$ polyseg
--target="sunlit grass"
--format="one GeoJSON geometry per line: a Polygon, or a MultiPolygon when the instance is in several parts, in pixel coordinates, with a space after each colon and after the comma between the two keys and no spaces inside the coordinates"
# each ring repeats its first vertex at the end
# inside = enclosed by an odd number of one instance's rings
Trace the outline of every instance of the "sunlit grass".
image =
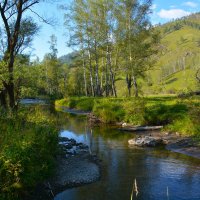
{"type": "Polygon", "coordinates": [[[193,96],[185,98],[180,98],[175,95],[160,95],[156,96],[153,95],[142,98],[100,98],[80,97],[82,98],[74,97],[69,97],[69,98],[56,101],[56,105],[64,106],[77,109],[91,111],[100,119],[104,122],[108,123],[115,122],[125,122],[130,123],[134,125],[165,125],[166,130],[175,132],[179,132],[185,135],[193,135],[198,136],[200,123],[199,121],[200,97],[196,96],[193,96]]]}

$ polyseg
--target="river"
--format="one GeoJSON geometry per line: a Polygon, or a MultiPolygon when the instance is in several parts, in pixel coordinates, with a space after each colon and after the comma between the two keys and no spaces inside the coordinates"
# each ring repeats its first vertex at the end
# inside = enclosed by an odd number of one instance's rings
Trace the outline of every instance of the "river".
{"type": "Polygon", "coordinates": [[[80,142],[88,144],[92,153],[96,154],[101,160],[101,178],[98,182],[83,186],[67,190],[57,195],[53,200],[130,200],[134,181],[136,179],[138,191],[138,196],[132,199],[143,200],[200,200],[200,160],[184,155],[168,151],[162,148],[136,148],[128,146],[128,139],[133,138],[135,133],[124,133],[108,126],[104,126],[92,128],[89,127],[86,118],[83,116],[78,116],[70,115],[67,120],[62,120],[60,135],[75,139],[80,142]]]}

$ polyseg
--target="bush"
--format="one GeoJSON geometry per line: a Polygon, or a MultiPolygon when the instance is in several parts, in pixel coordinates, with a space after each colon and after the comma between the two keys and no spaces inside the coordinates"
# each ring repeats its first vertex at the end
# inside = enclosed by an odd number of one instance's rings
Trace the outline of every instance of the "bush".
{"type": "Polygon", "coordinates": [[[146,124],[155,125],[165,125],[171,123],[175,120],[183,118],[185,114],[186,114],[188,110],[186,105],[183,104],[167,105],[160,103],[159,103],[146,108],[145,114],[144,117],[146,124]]]}
{"type": "Polygon", "coordinates": [[[94,104],[94,98],[82,98],[78,100],[77,101],[76,108],[80,110],[87,111],[92,111],[94,104]]]}
{"type": "Polygon", "coordinates": [[[145,107],[145,103],[144,99],[131,99],[133,100],[125,101],[123,103],[123,107],[125,111],[125,116],[124,121],[130,123],[134,124],[135,125],[140,125],[144,124],[144,119],[145,107]]]}
{"type": "MultiPolygon", "coordinates": [[[[58,140],[58,131],[54,128],[53,122],[47,126],[48,122],[43,119],[49,119],[45,113],[41,121],[36,119],[35,114],[31,108],[32,111],[29,117],[31,121],[26,121],[27,113],[23,111],[18,115],[8,119],[4,118],[0,119],[1,126],[0,135],[0,178],[0,199],[17,199],[21,191],[29,190],[29,189],[34,187],[38,183],[44,180],[51,175],[54,171],[54,158],[57,152],[58,140]]],[[[39,112],[37,110],[37,115],[39,112]]],[[[42,114],[40,112],[40,117],[42,114]]]]}
{"type": "Polygon", "coordinates": [[[98,117],[104,122],[108,123],[122,121],[124,117],[125,114],[123,109],[121,105],[117,102],[115,102],[109,99],[101,99],[103,100],[98,100],[94,102],[93,111],[94,114],[98,117]]]}

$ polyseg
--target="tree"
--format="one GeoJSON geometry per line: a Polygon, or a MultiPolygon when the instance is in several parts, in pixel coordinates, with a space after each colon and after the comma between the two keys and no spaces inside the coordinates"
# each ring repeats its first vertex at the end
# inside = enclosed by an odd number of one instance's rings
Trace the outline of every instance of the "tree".
{"type": "Polygon", "coordinates": [[[58,97],[60,96],[59,83],[59,81],[61,77],[61,64],[58,59],[57,56],[58,51],[57,48],[57,39],[55,35],[51,35],[50,37],[50,41],[48,42],[50,45],[50,50],[51,52],[45,55],[44,59],[42,64],[44,69],[46,83],[45,86],[47,94],[53,98],[58,97]]]}
{"type": "Polygon", "coordinates": [[[14,110],[16,107],[15,87],[14,82],[14,64],[16,56],[23,49],[23,45],[27,45],[30,41],[35,32],[31,27],[36,27],[36,24],[31,21],[30,18],[26,18],[24,13],[31,8],[31,7],[40,2],[37,0],[3,0],[0,4],[0,12],[3,23],[5,31],[4,30],[5,35],[4,40],[5,47],[2,60],[6,66],[7,74],[8,72],[8,77],[7,81],[3,80],[3,88],[0,93],[2,106],[7,107],[6,98],[7,93],[8,95],[9,103],[8,105],[11,110],[14,110]]]}
{"type": "Polygon", "coordinates": [[[89,0],[75,0],[71,8],[67,14],[66,23],[71,34],[70,41],[70,45],[77,47],[82,60],[82,69],[84,81],[85,95],[100,96],[104,95],[109,96],[111,95],[116,97],[117,93],[115,84],[116,80],[121,74],[118,73],[126,73],[127,86],[130,94],[131,89],[134,85],[135,91],[135,95],[138,96],[138,78],[144,77],[147,70],[153,66],[153,56],[156,52],[157,35],[155,34],[148,17],[150,11],[151,1],[147,0],[142,3],[138,0],[89,0]]]}
{"type": "Polygon", "coordinates": [[[131,89],[134,85],[135,96],[138,97],[138,85],[137,81],[139,77],[144,77],[146,71],[153,66],[153,62],[152,57],[156,52],[155,45],[158,41],[157,33],[154,33],[154,30],[149,20],[148,15],[150,11],[151,2],[152,1],[148,0],[141,4],[136,0],[135,1],[129,0],[124,1],[120,0],[118,3],[116,18],[117,18],[117,32],[119,32],[118,36],[118,40],[120,44],[122,58],[124,67],[123,67],[126,73],[126,80],[129,96],[131,96],[131,89]]]}

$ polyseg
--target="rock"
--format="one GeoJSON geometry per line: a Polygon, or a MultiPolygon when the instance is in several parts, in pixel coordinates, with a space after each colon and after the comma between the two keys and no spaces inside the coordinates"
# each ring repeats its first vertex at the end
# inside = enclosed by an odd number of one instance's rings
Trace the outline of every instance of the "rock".
{"type": "Polygon", "coordinates": [[[76,146],[76,140],[72,139],[69,139],[64,137],[60,137],[59,140],[59,144],[62,144],[60,145],[65,144],[70,144],[74,146],[75,144],[76,146]]]}
{"type": "Polygon", "coordinates": [[[81,149],[88,149],[89,148],[86,144],[80,143],[79,142],[78,148],[81,149]]]}
{"type": "Polygon", "coordinates": [[[127,123],[122,123],[122,127],[126,127],[127,125],[127,123]]]}
{"type": "Polygon", "coordinates": [[[59,142],[60,140],[59,144],[64,152],[65,152],[66,156],[66,157],[78,155],[76,154],[85,154],[89,153],[89,149],[88,145],[84,144],[85,143],[81,143],[75,142],[77,141],[73,139],[63,138],[65,137],[59,139],[59,142]]]}
{"type": "Polygon", "coordinates": [[[77,154],[76,149],[77,148],[73,146],[71,149],[66,150],[66,154],[73,155],[77,154]]]}
{"type": "Polygon", "coordinates": [[[63,147],[66,149],[72,149],[73,147],[73,145],[69,143],[68,144],[64,144],[63,147]]]}
{"type": "Polygon", "coordinates": [[[162,138],[158,137],[154,137],[144,136],[146,137],[141,137],[132,139],[127,142],[131,145],[133,145],[142,147],[146,146],[149,147],[153,147],[157,146],[162,145],[164,144],[164,140],[163,142],[162,138]]]}
{"type": "Polygon", "coordinates": [[[176,136],[180,136],[181,134],[177,132],[176,133],[175,132],[176,136]]]}

